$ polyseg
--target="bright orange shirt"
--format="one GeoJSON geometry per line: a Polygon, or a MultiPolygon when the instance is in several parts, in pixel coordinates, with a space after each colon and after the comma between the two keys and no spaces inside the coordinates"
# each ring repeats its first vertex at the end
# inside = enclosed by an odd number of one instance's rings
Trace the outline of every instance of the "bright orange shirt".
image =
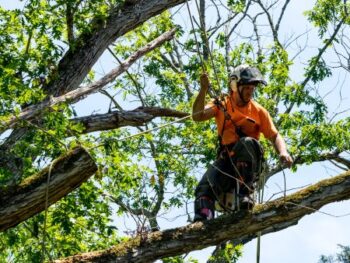
{"type": "MultiPolygon", "coordinates": [[[[238,107],[233,94],[225,97],[224,101],[221,102],[227,110],[236,126],[242,130],[247,136],[252,137],[259,140],[261,132],[265,138],[270,139],[276,136],[278,132],[274,124],[270,115],[266,109],[256,102],[252,100],[246,105],[242,107],[238,107]]],[[[240,139],[236,132],[236,129],[232,123],[229,119],[225,121],[225,116],[223,111],[219,107],[215,106],[214,100],[212,101],[205,107],[211,107],[215,112],[215,122],[216,120],[218,134],[222,137],[222,144],[226,145],[229,144],[234,143],[240,139]],[[223,130],[223,128],[225,122],[225,126],[223,130]]]]}

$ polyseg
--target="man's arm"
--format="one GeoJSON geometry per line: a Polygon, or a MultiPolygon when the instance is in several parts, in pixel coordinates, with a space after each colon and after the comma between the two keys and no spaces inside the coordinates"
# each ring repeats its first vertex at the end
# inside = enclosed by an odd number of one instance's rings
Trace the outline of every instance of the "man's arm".
{"type": "Polygon", "coordinates": [[[271,139],[271,141],[273,144],[276,150],[279,155],[281,162],[287,166],[287,167],[291,167],[292,163],[293,165],[293,160],[291,156],[289,154],[287,150],[286,144],[284,140],[280,134],[278,133],[276,136],[271,139]]]}
{"type": "Polygon", "coordinates": [[[196,98],[193,105],[192,112],[192,119],[195,121],[204,121],[209,119],[215,116],[215,111],[211,108],[205,108],[205,97],[207,92],[209,88],[209,79],[207,74],[203,73],[200,78],[200,88],[201,86],[199,93],[196,98]]]}

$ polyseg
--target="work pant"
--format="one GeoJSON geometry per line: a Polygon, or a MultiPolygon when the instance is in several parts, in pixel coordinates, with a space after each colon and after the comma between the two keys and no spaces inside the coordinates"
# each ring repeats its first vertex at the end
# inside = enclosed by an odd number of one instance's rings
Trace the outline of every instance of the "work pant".
{"type": "MultiPolygon", "coordinates": [[[[225,193],[232,192],[236,189],[237,185],[237,179],[239,186],[239,194],[243,195],[247,195],[254,190],[253,185],[255,178],[254,174],[250,173],[246,173],[246,169],[251,167],[237,167],[237,164],[234,164],[234,158],[226,157],[224,158],[219,158],[210,166],[201,179],[195,191],[195,196],[198,197],[205,196],[210,197],[213,201],[218,197],[220,193],[225,193]],[[236,167],[237,171],[234,169],[233,163],[236,167]]],[[[248,166],[251,164],[247,164],[248,166]]]]}
{"type": "MultiPolygon", "coordinates": [[[[207,170],[200,181],[195,191],[196,200],[205,197],[210,199],[213,201],[218,200],[220,193],[232,193],[237,190],[239,196],[246,196],[254,192],[254,183],[259,172],[260,174],[262,162],[262,151],[260,145],[257,140],[249,137],[243,138],[232,147],[233,155],[229,157],[229,153],[225,151],[220,156],[207,170]],[[237,189],[237,179],[239,186],[239,190],[237,189]],[[243,163],[245,165],[239,165],[243,163]]],[[[200,207],[195,207],[195,211],[199,211],[200,207]]],[[[195,206],[200,205],[200,202],[195,202],[195,206]]]]}

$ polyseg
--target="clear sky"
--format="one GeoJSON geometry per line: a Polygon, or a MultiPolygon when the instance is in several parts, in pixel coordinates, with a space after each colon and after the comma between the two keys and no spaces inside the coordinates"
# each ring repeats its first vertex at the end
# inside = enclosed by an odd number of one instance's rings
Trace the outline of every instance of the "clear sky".
{"type": "MultiPolygon", "coordinates": [[[[333,254],[339,251],[336,244],[350,245],[350,216],[336,218],[320,213],[315,213],[301,219],[298,225],[289,228],[281,231],[263,236],[261,242],[261,263],[317,263],[321,254],[333,254]]],[[[337,175],[339,171],[334,169],[334,165],[323,163],[321,164],[314,164],[308,167],[304,166],[299,168],[297,173],[293,174],[287,171],[287,189],[299,187],[315,183],[322,179],[337,175]]],[[[281,35],[287,36],[295,32],[305,31],[309,26],[301,13],[306,9],[311,7],[314,1],[291,1],[291,5],[287,10],[286,17],[281,29],[281,35]]],[[[106,108],[106,104],[101,97],[90,97],[77,106],[77,110],[82,114],[86,115],[91,113],[91,107],[92,103],[96,105],[96,109],[105,112],[106,108]]],[[[321,211],[335,215],[341,215],[350,213],[350,201],[331,204],[322,208],[321,211]]],[[[279,191],[283,186],[283,178],[282,174],[278,174],[268,182],[265,192],[265,198],[267,199],[274,193],[279,191]]],[[[241,263],[250,263],[255,262],[256,252],[256,240],[253,240],[244,246],[243,257],[238,261],[241,263]]],[[[186,218],[182,217],[172,222],[165,221],[161,221],[161,228],[171,228],[186,224],[186,218]]],[[[20,8],[24,2],[20,2],[16,0],[0,0],[0,5],[5,8],[20,8]]],[[[204,263],[213,248],[209,248],[202,251],[195,252],[190,254],[204,263]]],[[[109,59],[106,55],[94,68],[98,71],[110,71],[106,65],[111,66],[113,62],[103,63],[109,59]]],[[[349,105],[350,91],[348,84],[343,90],[343,96],[345,105],[349,105]]],[[[324,84],[323,91],[325,95],[331,89],[336,80],[331,80],[324,84]]],[[[334,110],[338,100],[338,94],[335,92],[328,97],[328,101],[334,101],[334,110]]],[[[295,65],[293,74],[301,79],[300,73],[295,65]]],[[[310,42],[312,45],[312,33],[311,36],[310,42]]],[[[344,115],[349,117],[349,112],[344,115]]],[[[319,47],[315,46],[315,52],[319,47]]],[[[200,173],[197,178],[201,178],[200,173]]]]}

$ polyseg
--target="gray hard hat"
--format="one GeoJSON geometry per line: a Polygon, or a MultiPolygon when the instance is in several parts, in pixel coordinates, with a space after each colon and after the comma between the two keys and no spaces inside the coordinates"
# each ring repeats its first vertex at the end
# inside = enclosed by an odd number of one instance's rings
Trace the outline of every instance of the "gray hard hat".
{"type": "Polygon", "coordinates": [[[231,71],[230,78],[232,79],[236,79],[237,83],[239,84],[243,84],[260,83],[264,85],[267,85],[267,83],[264,79],[260,71],[255,67],[247,65],[240,65],[235,68],[231,71]]]}

